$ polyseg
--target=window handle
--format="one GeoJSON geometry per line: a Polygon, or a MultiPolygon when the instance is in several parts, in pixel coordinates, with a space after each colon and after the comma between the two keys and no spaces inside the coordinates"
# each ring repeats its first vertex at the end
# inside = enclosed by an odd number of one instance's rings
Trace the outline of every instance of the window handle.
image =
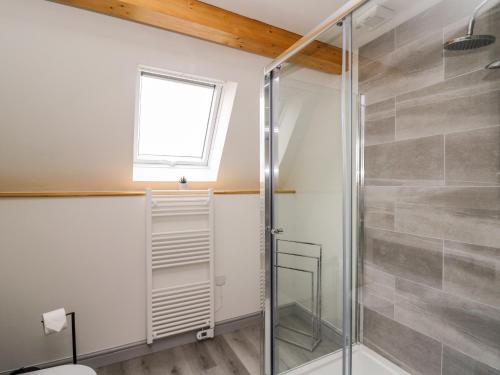
{"type": "Polygon", "coordinates": [[[272,228],[270,232],[272,233],[270,234],[276,235],[284,232],[285,231],[281,228],[272,228]]]}

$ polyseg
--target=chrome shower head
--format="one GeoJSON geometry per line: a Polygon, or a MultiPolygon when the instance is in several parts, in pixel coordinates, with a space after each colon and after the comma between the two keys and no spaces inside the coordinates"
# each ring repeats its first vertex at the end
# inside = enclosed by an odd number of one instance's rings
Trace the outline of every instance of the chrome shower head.
{"type": "Polygon", "coordinates": [[[475,49],[483,47],[494,43],[496,39],[495,36],[489,35],[467,35],[465,36],[459,37],[451,40],[445,43],[444,48],[450,51],[459,51],[475,49]]]}
{"type": "Polygon", "coordinates": [[[444,44],[444,49],[451,51],[461,51],[475,49],[483,47],[494,43],[496,39],[495,36],[489,35],[474,35],[475,19],[479,11],[489,0],[484,0],[475,7],[469,21],[467,33],[465,36],[460,37],[453,39],[449,41],[444,44]]]}
{"type": "Polygon", "coordinates": [[[485,66],[487,67],[484,68],[492,70],[495,69],[500,69],[500,60],[497,60],[492,62],[485,66]]]}

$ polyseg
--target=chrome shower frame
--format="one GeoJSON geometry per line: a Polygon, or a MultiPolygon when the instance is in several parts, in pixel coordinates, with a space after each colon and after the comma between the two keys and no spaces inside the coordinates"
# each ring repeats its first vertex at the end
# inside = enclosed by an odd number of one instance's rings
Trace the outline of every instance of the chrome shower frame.
{"type": "MultiPolygon", "coordinates": [[[[344,185],[343,186],[343,270],[343,375],[352,375],[352,344],[353,340],[352,327],[353,296],[352,283],[352,235],[358,236],[361,217],[358,216],[353,231],[352,212],[357,207],[357,202],[353,202],[353,193],[361,191],[359,185],[363,181],[359,163],[352,163],[352,141],[357,135],[357,127],[352,124],[353,115],[352,92],[351,14],[369,0],[350,0],[323,22],[281,54],[265,68],[261,92],[261,194],[263,225],[265,276],[265,297],[263,302],[264,322],[263,358],[261,369],[261,375],[274,375],[278,373],[274,326],[277,317],[276,294],[276,279],[274,269],[275,260],[274,208],[273,197],[277,174],[273,167],[276,159],[274,143],[277,116],[275,103],[281,66],[322,34],[336,25],[343,25],[343,50],[348,52],[343,53],[342,88],[342,128],[344,185]]],[[[360,142],[356,141],[355,146],[356,155],[360,153],[360,142]]],[[[360,243],[357,237],[355,243],[360,243]]]]}

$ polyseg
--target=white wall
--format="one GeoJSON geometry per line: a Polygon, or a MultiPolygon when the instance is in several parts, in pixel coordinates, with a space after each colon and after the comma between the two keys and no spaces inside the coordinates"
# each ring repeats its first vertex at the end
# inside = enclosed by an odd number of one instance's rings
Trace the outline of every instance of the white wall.
{"type": "MultiPolygon", "coordinates": [[[[132,182],[132,162],[136,81],[136,71],[139,64],[218,79],[238,82],[238,87],[220,168],[218,181],[213,184],[199,184],[192,187],[214,187],[226,189],[256,189],[259,181],[259,92],[263,69],[269,59],[163,30],[43,0],[1,0],[0,5],[0,49],[1,53],[0,88],[0,190],[119,190],[142,189],[152,184],[132,182]]],[[[169,185],[157,183],[151,187],[169,187],[169,185]]]]}
{"type": "MultiPolygon", "coordinates": [[[[133,138],[137,66],[143,65],[218,79],[238,82],[238,88],[224,149],[217,184],[191,184],[192,188],[256,189],[259,183],[259,92],[263,69],[269,60],[262,57],[158,29],[43,0],[1,0],[0,5],[0,191],[19,190],[138,190],[147,187],[171,188],[169,184],[132,183],[133,138]]],[[[145,340],[145,256],[144,197],[21,199],[0,199],[0,371],[69,356],[67,334],[46,337],[41,334],[40,313],[62,306],[78,313],[78,352],[84,354],[145,340]]],[[[215,205],[216,219],[216,274],[226,276],[226,285],[216,288],[216,322],[259,311],[259,196],[217,196],[215,205]]]]}
{"type": "Polygon", "coordinates": [[[221,306],[216,313],[216,322],[252,313],[260,309],[260,288],[259,280],[260,260],[259,256],[260,222],[259,210],[260,200],[259,195],[216,195],[215,204],[215,246],[216,250],[215,265],[216,276],[226,276],[226,286],[216,287],[216,307],[221,306]]]}
{"type": "MultiPolygon", "coordinates": [[[[50,198],[0,199],[0,371],[70,356],[68,330],[59,335],[43,336],[40,321],[41,313],[60,307],[77,312],[79,355],[146,340],[145,245],[145,205],[143,197],[97,197],[93,198],[50,198]]],[[[215,273],[226,276],[226,285],[216,289],[217,321],[233,318],[258,311],[260,307],[259,292],[259,199],[258,195],[222,196],[215,197],[215,273]]]]}

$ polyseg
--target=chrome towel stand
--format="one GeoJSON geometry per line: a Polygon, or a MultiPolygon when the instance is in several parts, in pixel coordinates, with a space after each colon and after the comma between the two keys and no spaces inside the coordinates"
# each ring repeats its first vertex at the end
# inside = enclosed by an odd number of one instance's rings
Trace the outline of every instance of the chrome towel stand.
{"type": "Polygon", "coordinates": [[[278,321],[277,326],[287,330],[292,331],[303,336],[308,337],[312,340],[309,347],[297,341],[286,338],[277,333],[276,338],[283,341],[307,350],[313,352],[322,340],[322,324],[321,301],[322,259],[322,254],[323,250],[321,244],[283,239],[276,239],[275,252],[277,256],[281,254],[287,256],[291,256],[301,258],[306,258],[316,261],[316,271],[311,271],[305,268],[297,267],[290,267],[279,264],[277,257],[275,268],[286,269],[306,273],[311,275],[311,304],[312,308],[311,315],[312,333],[306,332],[284,324],[278,321]],[[317,255],[309,255],[280,250],[279,242],[299,245],[303,245],[315,247],[319,254],[317,255]]]}

